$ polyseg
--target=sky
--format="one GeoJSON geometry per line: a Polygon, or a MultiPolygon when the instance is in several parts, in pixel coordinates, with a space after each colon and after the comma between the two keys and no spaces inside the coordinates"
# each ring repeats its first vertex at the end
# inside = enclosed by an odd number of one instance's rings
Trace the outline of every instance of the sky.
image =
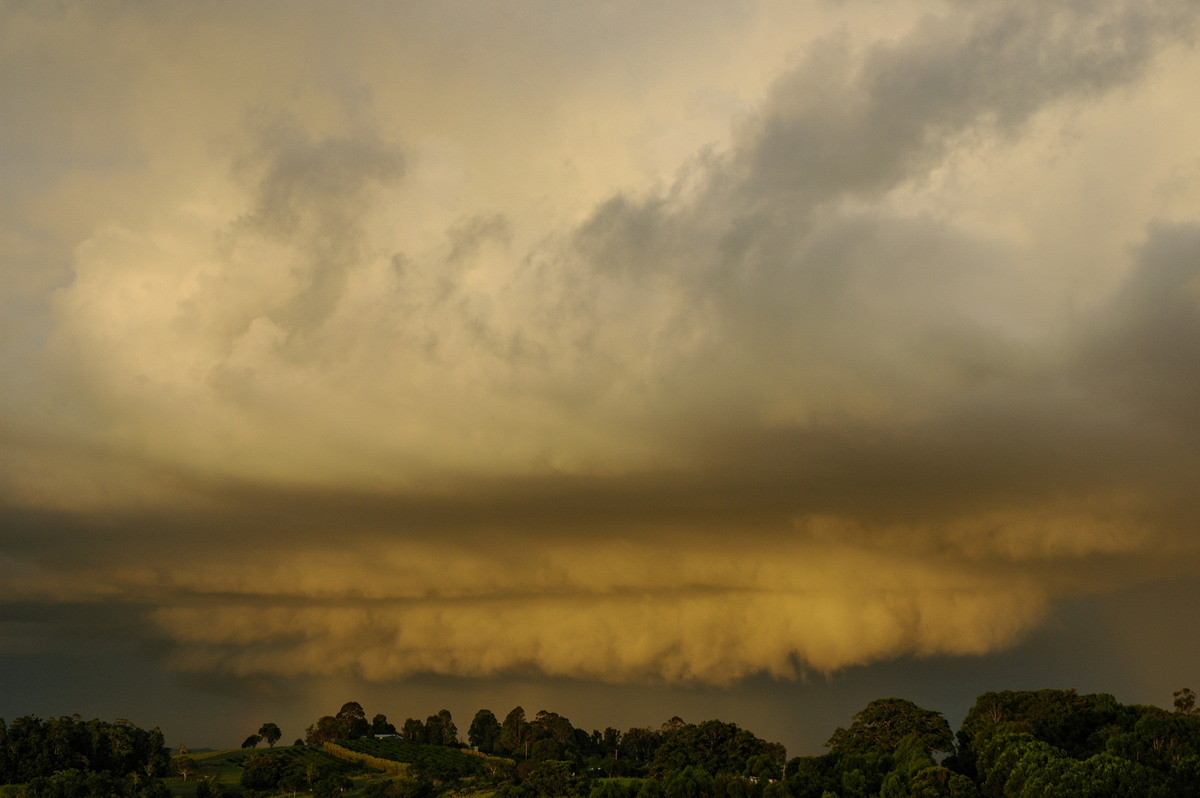
{"type": "Polygon", "coordinates": [[[289,741],[351,699],[398,722],[450,709],[463,732],[478,708],[558,711],[586,730],[721,718],[808,755],[874,697],[902,696],[958,720],[985,690],[1071,687],[1169,707],[1173,690],[1200,684],[1191,615],[1200,600],[1200,148],[1200,6],[1191,0],[682,2],[0,2],[0,716],[81,714],[163,727],[170,745],[230,747],[271,719],[289,741]]]}

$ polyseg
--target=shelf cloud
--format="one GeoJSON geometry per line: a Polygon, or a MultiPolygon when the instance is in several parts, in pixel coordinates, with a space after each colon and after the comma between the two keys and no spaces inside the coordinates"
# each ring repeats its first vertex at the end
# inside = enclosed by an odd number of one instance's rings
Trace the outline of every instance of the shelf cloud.
{"type": "Polygon", "coordinates": [[[486,678],[518,673],[620,684],[727,685],[762,673],[787,680],[912,655],[982,655],[1016,645],[1061,601],[1182,575],[1195,550],[1195,447],[1200,434],[1200,163],[1193,152],[1200,114],[1175,102],[1196,87],[1196,4],[1166,2],[921,4],[881,28],[869,3],[658,11],[517,2],[506,8],[276,5],[10,7],[1,43],[7,173],[0,181],[0,352],[7,377],[0,386],[0,602],[12,607],[103,606],[174,669],[237,675],[486,678]]]}

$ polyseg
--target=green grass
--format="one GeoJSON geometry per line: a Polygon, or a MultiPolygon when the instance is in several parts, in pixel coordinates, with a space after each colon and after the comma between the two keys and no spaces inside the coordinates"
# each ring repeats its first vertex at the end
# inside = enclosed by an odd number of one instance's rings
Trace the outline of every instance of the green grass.
{"type": "Polygon", "coordinates": [[[226,787],[239,788],[242,769],[239,764],[245,759],[246,752],[238,749],[224,751],[217,751],[189,754],[197,766],[197,771],[185,781],[180,778],[163,779],[172,795],[184,798],[192,798],[195,794],[197,784],[208,777],[226,787]]]}
{"type": "Polygon", "coordinates": [[[316,764],[323,773],[337,773],[352,779],[356,785],[356,789],[344,795],[350,796],[358,794],[361,783],[373,778],[367,768],[342,760],[317,748],[286,746],[272,748],[240,749],[208,752],[190,755],[197,766],[197,771],[185,781],[180,778],[167,779],[165,782],[172,795],[181,798],[192,798],[195,794],[197,784],[203,779],[211,779],[225,787],[241,791],[240,782],[244,763],[253,755],[270,753],[284,756],[291,760],[306,764],[310,762],[316,764]]]}
{"type": "MultiPolygon", "coordinates": [[[[304,763],[313,762],[324,772],[341,774],[352,780],[354,787],[342,795],[346,798],[361,796],[363,788],[370,782],[390,777],[358,764],[343,760],[317,748],[301,746],[278,746],[274,748],[234,749],[190,754],[198,769],[186,782],[179,778],[163,780],[174,798],[193,798],[198,781],[208,778],[237,792],[243,792],[240,782],[244,764],[251,755],[269,753],[279,754],[304,763]]],[[[363,753],[412,764],[422,764],[433,769],[457,774],[465,771],[474,774],[478,773],[482,764],[480,758],[455,749],[407,743],[402,741],[379,741],[363,739],[353,748],[372,749],[363,753]]],[[[477,794],[477,798],[487,798],[495,789],[490,788],[477,794]]],[[[0,791],[0,798],[15,798],[16,793],[6,794],[0,791]]]]}
{"type": "Polygon", "coordinates": [[[426,774],[438,780],[452,780],[472,777],[484,774],[487,769],[483,759],[455,748],[409,742],[398,738],[363,738],[343,743],[347,748],[375,757],[408,764],[416,772],[426,774]]]}

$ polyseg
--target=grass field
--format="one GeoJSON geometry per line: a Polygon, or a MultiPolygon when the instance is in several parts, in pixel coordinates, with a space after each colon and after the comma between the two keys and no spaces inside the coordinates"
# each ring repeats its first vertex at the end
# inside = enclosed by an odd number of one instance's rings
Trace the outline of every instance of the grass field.
{"type": "Polygon", "coordinates": [[[242,765],[254,754],[273,753],[282,755],[305,764],[312,763],[326,773],[336,773],[350,778],[354,783],[354,789],[343,794],[349,797],[359,795],[361,786],[371,780],[382,777],[379,773],[369,768],[340,759],[319,749],[304,747],[283,746],[251,750],[239,749],[191,754],[198,770],[185,781],[179,778],[164,780],[174,798],[193,798],[198,783],[203,780],[210,780],[231,790],[242,791],[240,782],[243,770],[242,765]]]}
{"type": "MultiPolygon", "coordinates": [[[[342,794],[348,798],[361,795],[363,787],[373,781],[393,777],[396,772],[405,773],[411,766],[438,780],[465,782],[459,787],[469,789],[473,777],[487,772],[492,764],[505,761],[471,754],[456,749],[408,743],[397,740],[379,741],[367,738],[350,744],[360,754],[388,760],[397,767],[391,775],[364,762],[349,761],[319,748],[300,746],[281,746],[273,748],[241,749],[195,752],[188,754],[197,767],[186,780],[178,777],[163,780],[173,798],[194,798],[199,784],[205,782],[221,785],[230,795],[240,795],[248,792],[241,785],[243,766],[253,755],[276,754],[298,763],[304,768],[312,765],[323,774],[336,774],[352,780],[353,788],[342,794]]],[[[18,798],[24,785],[0,785],[0,798],[18,798]]],[[[478,798],[487,798],[494,790],[489,787],[485,792],[477,793],[478,798]]],[[[292,796],[287,792],[279,792],[278,796],[292,796]]]]}

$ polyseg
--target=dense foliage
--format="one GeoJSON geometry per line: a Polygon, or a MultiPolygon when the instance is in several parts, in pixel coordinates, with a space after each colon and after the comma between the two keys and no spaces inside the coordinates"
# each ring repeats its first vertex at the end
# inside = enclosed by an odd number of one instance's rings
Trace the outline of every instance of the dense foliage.
{"type": "Polygon", "coordinates": [[[0,718],[0,784],[26,784],[24,794],[30,798],[69,798],[95,795],[137,798],[157,798],[167,793],[159,778],[168,774],[169,765],[163,736],[158,729],[144,730],[122,719],[112,723],[95,719],[86,721],[77,716],[43,719],[32,716],[18,717],[8,724],[0,718]]]}
{"type": "Polygon", "coordinates": [[[829,742],[830,752],[822,756],[797,758],[788,763],[785,787],[791,798],[826,798],[833,796],[977,796],[984,798],[1184,796],[1197,795],[1200,782],[1200,718],[1184,698],[1174,713],[1155,707],[1119,704],[1110,694],[1081,695],[1072,690],[990,692],[980,696],[966,717],[952,745],[941,717],[897,698],[873,702],[848,730],[838,729],[829,742]],[[939,763],[932,756],[938,751],[950,753],[939,763]]]}
{"type": "Polygon", "coordinates": [[[346,747],[355,752],[408,765],[408,771],[413,777],[438,782],[448,782],[483,775],[487,770],[483,759],[454,748],[411,742],[398,737],[381,739],[367,738],[347,742],[346,747]]]}
{"type": "Polygon", "coordinates": [[[243,765],[241,784],[252,790],[269,793],[286,792],[293,795],[300,792],[310,792],[317,795],[335,795],[351,785],[348,773],[355,772],[354,768],[333,758],[316,759],[302,754],[296,756],[286,752],[254,754],[243,765]]]}
{"type": "MultiPolygon", "coordinates": [[[[531,719],[517,706],[501,720],[490,709],[477,712],[463,741],[449,712],[444,709],[422,721],[409,717],[399,729],[380,714],[370,720],[355,701],[308,727],[308,743],[265,751],[234,751],[222,755],[236,783],[220,784],[184,750],[168,761],[160,732],[141,730],[124,721],[20,718],[0,726],[0,783],[25,785],[6,792],[24,798],[74,798],[85,796],[164,798],[170,793],[159,777],[176,775],[188,796],[360,795],[369,798],[418,798],[491,792],[497,798],[924,798],[1176,797],[1200,794],[1200,715],[1191,689],[1175,693],[1174,709],[1121,704],[1108,694],[1082,695],[1072,690],[1006,691],[981,694],[955,735],[941,714],[896,697],[874,700],[830,736],[824,755],[787,758],[783,747],[719,719],[692,724],[674,717],[658,728],[581,730],[557,713],[541,710],[531,719]]],[[[280,739],[280,728],[269,721],[247,739],[248,748],[280,739]]]]}

